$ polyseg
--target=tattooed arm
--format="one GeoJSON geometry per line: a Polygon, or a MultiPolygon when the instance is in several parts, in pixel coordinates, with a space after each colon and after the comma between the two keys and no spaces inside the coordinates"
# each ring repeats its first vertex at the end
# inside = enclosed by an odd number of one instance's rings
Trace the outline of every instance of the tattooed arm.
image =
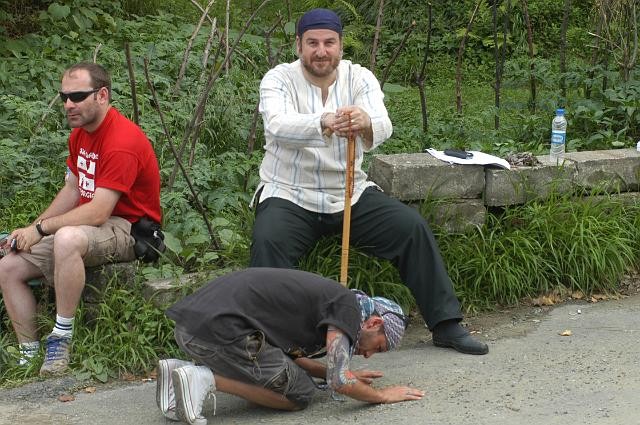
{"type": "MultiPolygon", "coordinates": [[[[359,379],[356,373],[350,370],[349,366],[350,356],[350,342],[348,337],[339,329],[329,326],[327,333],[327,361],[326,380],[332,390],[358,400],[373,403],[393,403],[408,400],[418,400],[424,395],[422,391],[402,386],[391,387],[376,389],[369,385],[366,379],[359,379]]],[[[371,372],[367,372],[368,376],[372,377],[371,372]]]]}

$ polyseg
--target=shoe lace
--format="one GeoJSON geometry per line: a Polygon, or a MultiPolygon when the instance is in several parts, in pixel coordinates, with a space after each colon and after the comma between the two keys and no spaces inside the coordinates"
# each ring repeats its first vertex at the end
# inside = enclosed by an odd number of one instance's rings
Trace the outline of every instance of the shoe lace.
{"type": "Polygon", "coordinates": [[[215,417],[217,406],[217,399],[215,393],[212,391],[214,390],[210,390],[204,400],[213,398],[213,402],[214,406],[213,410],[213,414],[215,417]]]}
{"type": "Polygon", "coordinates": [[[59,360],[64,357],[64,353],[69,344],[69,340],[66,338],[54,338],[56,337],[47,339],[46,350],[46,357],[45,361],[50,361],[59,360]]]}
{"type": "Polygon", "coordinates": [[[214,406],[213,412],[214,416],[216,414],[217,404],[217,400],[216,395],[215,395],[213,386],[212,386],[210,387],[209,387],[206,394],[201,400],[199,404],[199,407],[198,411],[202,412],[202,407],[203,407],[206,400],[213,398],[214,406]]]}

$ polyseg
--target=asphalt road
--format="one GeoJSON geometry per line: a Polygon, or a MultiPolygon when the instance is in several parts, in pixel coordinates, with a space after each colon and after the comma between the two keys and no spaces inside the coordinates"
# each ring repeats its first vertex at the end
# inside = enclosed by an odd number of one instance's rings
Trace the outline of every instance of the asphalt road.
{"type": "MultiPolygon", "coordinates": [[[[514,315],[506,314],[497,319],[477,322],[483,327],[480,336],[490,343],[490,353],[485,356],[469,356],[433,346],[424,328],[414,325],[400,350],[357,361],[358,365],[385,371],[385,377],[376,385],[407,384],[426,390],[428,395],[421,401],[387,405],[369,405],[352,400],[336,401],[320,391],[311,406],[303,412],[283,413],[260,408],[232,396],[217,394],[217,414],[213,415],[213,399],[207,402],[205,412],[211,424],[309,424],[344,425],[360,423],[375,424],[474,424],[525,424],[529,425],[582,424],[640,425],[640,294],[625,299],[595,303],[565,304],[545,312],[531,307],[525,314],[514,315]],[[560,336],[564,331],[571,331],[571,336],[560,336]]],[[[69,378],[33,383],[20,388],[0,391],[0,424],[96,424],[113,425],[128,424],[143,425],[173,423],[164,419],[155,405],[155,382],[99,385],[94,393],[74,392],[75,401],[63,403],[56,398],[75,383],[69,378]]]]}

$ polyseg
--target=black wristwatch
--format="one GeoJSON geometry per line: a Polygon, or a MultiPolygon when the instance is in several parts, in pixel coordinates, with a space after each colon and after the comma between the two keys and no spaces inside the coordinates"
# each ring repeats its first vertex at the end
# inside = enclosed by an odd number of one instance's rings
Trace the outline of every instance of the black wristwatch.
{"type": "Polygon", "coordinates": [[[36,224],[35,226],[38,233],[43,237],[49,236],[50,234],[45,232],[42,228],[41,224],[43,220],[39,220],[36,224]]]}

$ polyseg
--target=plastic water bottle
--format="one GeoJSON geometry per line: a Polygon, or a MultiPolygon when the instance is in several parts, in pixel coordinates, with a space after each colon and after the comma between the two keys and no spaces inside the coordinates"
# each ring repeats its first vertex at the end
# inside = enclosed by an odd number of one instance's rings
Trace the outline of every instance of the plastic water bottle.
{"type": "Polygon", "coordinates": [[[556,115],[552,122],[551,144],[550,151],[550,159],[552,164],[559,165],[563,164],[566,144],[566,136],[567,122],[565,116],[564,117],[565,110],[559,107],[556,111],[556,115]]]}

